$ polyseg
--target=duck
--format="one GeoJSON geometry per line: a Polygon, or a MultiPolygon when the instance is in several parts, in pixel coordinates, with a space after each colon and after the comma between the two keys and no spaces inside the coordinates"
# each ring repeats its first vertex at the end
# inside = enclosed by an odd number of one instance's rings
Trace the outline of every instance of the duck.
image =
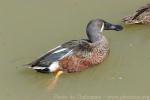
{"type": "Polygon", "coordinates": [[[126,16],[121,20],[126,24],[150,24],[150,4],[147,4],[143,6],[136,10],[136,12],[131,15],[127,16],[126,16]]]}
{"type": "Polygon", "coordinates": [[[84,70],[92,66],[102,63],[108,55],[110,50],[109,43],[107,39],[102,33],[105,30],[111,30],[120,31],[124,28],[120,25],[117,25],[109,23],[103,20],[104,19],[99,19],[94,19],[88,22],[90,23],[87,24],[86,31],[87,39],[71,40],[60,45],[53,49],[52,49],[46,53],[35,60],[28,64],[27,64],[29,68],[31,68],[37,71],[37,72],[46,73],[57,73],[56,76],[58,76],[62,73],[68,73],[79,72],[84,70]]]}

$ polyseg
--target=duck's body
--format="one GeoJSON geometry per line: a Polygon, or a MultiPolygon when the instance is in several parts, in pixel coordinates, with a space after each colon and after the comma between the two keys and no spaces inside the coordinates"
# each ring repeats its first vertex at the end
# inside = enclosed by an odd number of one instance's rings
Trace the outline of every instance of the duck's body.
{"type": "Polygon", "coordinates": [[[118,25],[114,25],[106,22],[105,21],[100,19],[96,19],[89,22],[89,23],[87,26],[87,33],[88,39],[74,40],[67,42],[51,50],[36,60],[29,64],[31,67],[32,68],[39,72],[47,73],[48,72],[55,72],[60,71],[69,72],[78,72],[88,68],[92,66],[93,65],[98,64],[104,61],[104,60],[107,56],[109,52],[109,45],[107,40],[105,36],[100,33],[104,30],[118,30],[116,31],[122,30],[122,27],[118,25]]]}
{"type": "Polygon", "coordinates": [[[146,4],[148,5],[145,5],[139,8],[134,14],[127,16],[126,15],[123,19],[123,22],[126,24],[150,24],[150,4],[146,4]]]}
{"type": "Polygon", "coordinates": [[[81,44],[81,49],[78,45],[76,49],[74,49],[74,54],[72,56],[68,57],[66,57],[60,61],[60,66],[61,66],[63,71],[68,72],[76,72],[81,71],[87,68],[92,66],[93,65],[101,63],[107,56],[109,52],[109,45],[107,39],[103,36],[101,40],[101,41],[93,43],[89,43],[86,41],[87,43],[86,44],[84,43],[85,41],[82,43],[81,44]],[[85,46],[83,49],[82,46],[85,46]]]}

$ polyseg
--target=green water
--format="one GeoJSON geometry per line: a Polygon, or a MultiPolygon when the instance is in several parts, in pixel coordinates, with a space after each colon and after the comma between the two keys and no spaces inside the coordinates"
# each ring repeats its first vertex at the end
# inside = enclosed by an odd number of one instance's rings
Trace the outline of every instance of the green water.
{"type": "Polygon", "coordinates": [[[0,0],[0,70],[0,100],[71,100],[132,100],[127,96],[132,96],[139,97],[144,99],[132,99],[133,100],[149,100],[149,97],[143,97],[144,96],[150,96],[150,78],[149,80],[150,72],[150,30],[149,26],[139,25],[127,26],[122,23],[121,20],[122,17],[131,13],[137,8],[142,5],[148,2],[150,0],[123,0],[125,1],[117,0],[70,0],[0,0]],[[21,66],[33,60],[48,50],[66,41],[74,39],[78,39],[86,37],[85,32],[85,28],[88,21],[95,18],[101,18],[113,23],[120,24],[124,25],[124,30],[120,32],[112,31],[105,31],[104,33],[110,42],[111,50],[109,57],[103,63],[99,65],[84,71],[80,73],[69,74],[65,74],[61,76],[56,85],[51,91],[47,89],[49,80],[53,80],[55,74],[44,74],[38,73],[34,71],[21,66]],[[123,97],[125,95],[126,99],[118,99],[123,97]]]}

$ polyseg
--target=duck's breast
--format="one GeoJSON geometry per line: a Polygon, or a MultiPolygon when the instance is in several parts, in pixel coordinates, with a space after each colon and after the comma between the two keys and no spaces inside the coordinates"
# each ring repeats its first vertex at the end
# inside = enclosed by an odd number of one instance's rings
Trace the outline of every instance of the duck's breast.
{"type": "Polygon", "coordinates": [[[92,53],[92,55],[90,59],[91,59],[92,64],[98,64],[104,61],[107,56],[109,53],[109,45],[108,41],[105,36],[103,36],[101,42],[100,40],[100,44],[95,48],[94,49],[92,53]]]}
{"type": "Polygon", "coordinates": [[[107,56],[109,52],[109,45],[107,40],[103,35],[103,37],[100,43],[98,44],[97,45],[95,48],[93,48],[92,52],[88,53],[87,53],[86,57],[84,54],[84,57],[82,56],[73,55],[69,57],[67,57],[61,60],[60,63],[59,63],[62,69],[63,70],[67,72],[78,72],[88,68],[89,67],[91,67],[93,65],[98,64],[104,61],[104,60],[107,56]]]}

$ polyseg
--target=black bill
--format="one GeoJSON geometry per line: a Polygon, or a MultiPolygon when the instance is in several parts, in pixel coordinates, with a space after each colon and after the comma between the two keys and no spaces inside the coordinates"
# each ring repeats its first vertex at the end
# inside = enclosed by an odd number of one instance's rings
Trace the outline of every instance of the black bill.
{"type": "Polygon", "coordinates": [[[114,30],[119,31],[123,30],[123,27],[120,25],[116,25],[106,22],[104,22],[104,30],[114,30]]]}

